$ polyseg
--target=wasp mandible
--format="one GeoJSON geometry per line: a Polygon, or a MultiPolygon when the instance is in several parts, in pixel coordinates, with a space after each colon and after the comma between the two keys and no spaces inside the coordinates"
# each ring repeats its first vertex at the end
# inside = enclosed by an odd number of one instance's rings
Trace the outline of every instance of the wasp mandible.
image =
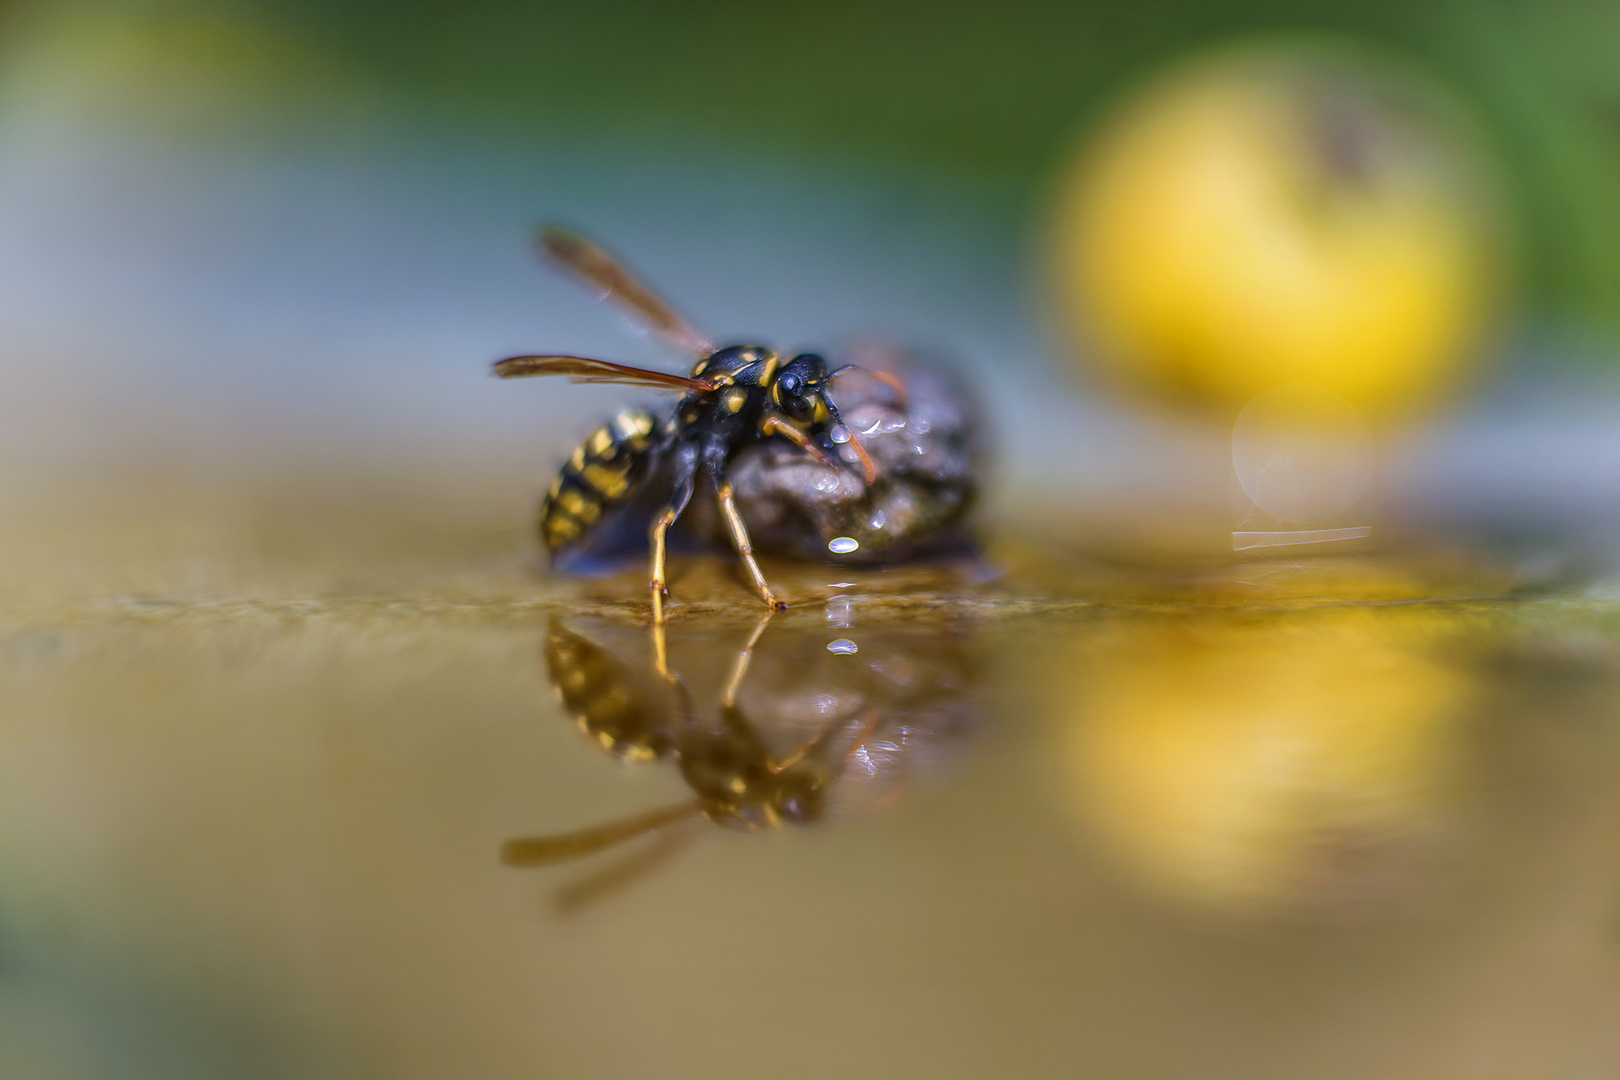
{"type": "Polygon", "coordinates": [[[689,503],[700,475],[711,485],[733,545],[768,610],[784,609],[759,567],[727,473],[732,459],[745,447],[767,439],[794,445],[827,467],[840,468],[839,445],[848,446],[868,486],[876,479],[876,469],[857,433],[845,427],[828,391],[833,380],[849,371],[862,371],[889,384],[899,396],[903,386],[891,376],[849,364],[832,370],[821,355],[805,352],[787,359],[765,346],[751,345],[716,347],[603,249],[574,233],[547,227],[539,238],[544,252],[606,297],[615,300],[668,342],[698,358],[688,375],[683,376],[573,355],[524,355],[501,360],[493,369],[502,378],[563,374],[581,383],[617,383],[683,393],[671,415],[662,421],[646,410],[627,410],[586,438],[554,479],[541,506],[539,531],[554,560],[580,542],[608,510],[640,495],[652,479],[667,480],[669,491],[648,532],[651,554],[650,591],[654,623],[664,620],[666,535],[689,503]]]}

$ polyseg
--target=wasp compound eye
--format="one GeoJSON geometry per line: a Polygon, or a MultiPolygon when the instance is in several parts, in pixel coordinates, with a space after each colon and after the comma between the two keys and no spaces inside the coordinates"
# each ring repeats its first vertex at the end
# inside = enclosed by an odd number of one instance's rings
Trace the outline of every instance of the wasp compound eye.
{"type": "Polygon", "coordinates": [[[809,422],[815,414],[815,391],[806,389],[804,382],[797,373],[787,372],[778,379],[774,396],[779,407],[787,416],[798,422],[809,422]]]}
{"type": "Polygon", "coordinates": [[[806,786],[799,790],[789,790],[781,792],[776,800],[778,813],[785,820],[801,823],[813,821],[819,818],[822,812],[822,800],[820,792],[811,787],[806,786]]]}

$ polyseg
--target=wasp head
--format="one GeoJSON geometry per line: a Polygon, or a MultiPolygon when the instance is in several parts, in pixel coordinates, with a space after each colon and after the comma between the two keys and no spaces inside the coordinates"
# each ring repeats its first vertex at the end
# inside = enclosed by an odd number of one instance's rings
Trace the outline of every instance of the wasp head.
{"type": "Polygon", "coordinates": [[[778,411],[801,430],[814,437],[826,437],[839,442],[847,442],[869,485],[876,479],[875,466],[854,431],[844,428],[841,417],[826,393],[827,386],[838,372],[829,372],[824,358],[816,354],[806,353],[796,356],[775,375],[770,384],[771,401],[778,411]],[[834,427],[843,429],[844,434],[834,434],[834,427]]]}
{"type": "Polygon", "coordinates": [[[771,387],[771,402],[789,419],[804,428],[824,428],[829,421],[838,419],[825,394],[828,374],[825,360],[820,355],[807,353],[796,356],[784,366],[773,381],[771,387]]]}

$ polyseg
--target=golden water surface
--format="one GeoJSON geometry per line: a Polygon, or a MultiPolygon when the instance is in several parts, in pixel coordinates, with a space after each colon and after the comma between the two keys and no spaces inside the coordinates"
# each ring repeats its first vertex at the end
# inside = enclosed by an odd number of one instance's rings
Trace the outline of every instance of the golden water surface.
{"type": "Polygon", "coordinates": [[[767,566],[794,606],[766,623],[725,564],[681,563],[661,673],[639,576],[559,583],[534,570],[510,506],[436,509],[382,495],[168,491],[151,486],[90,501],[37,498],[0,531],[0,1075],[15,1077],[1366,1077],[1615,1076],[1620,1065],[1620,611],[1588,584],[1535,592],[1456,558],[1345,557],[1148,566],[1086,558],[1062,538],[999,540],[984,568],[871,573],[767,566]]]}

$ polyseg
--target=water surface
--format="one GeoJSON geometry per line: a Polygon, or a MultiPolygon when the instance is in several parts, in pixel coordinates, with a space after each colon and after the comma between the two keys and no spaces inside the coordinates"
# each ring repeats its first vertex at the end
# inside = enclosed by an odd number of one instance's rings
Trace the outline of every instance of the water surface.
{"type": "Polygon", "coordinates": [[[48,1077],[1017,1076],[1446,1077],[1611,1075],[1620,1065],[1620,737],[1620,622],[1612,603],[1567,590],[1517,594],[1510,579],[1385,559],[1293,559],[1145,570],[1008,550],[988,584],[920,569],[896,576],[777,568],[795,607],[764,623],[722,565],[686,565],[661,673],[635,576],[580,584],[548,582],[517,563],[506,535],[463,540],[460,563],[438,548],[353,560],[358,526],[320,574],[293,540],[260,544],[257,577],[224,567],[203,588],[139,567],[149,586],[51,603],[13,599],[0,650],[0,1073],[48,1077]],[[537,867],[524,855],[581,829],[587,851],[537,867]],[[636,834],[634,820],[664,809],[663,827],[636,834]]]}

